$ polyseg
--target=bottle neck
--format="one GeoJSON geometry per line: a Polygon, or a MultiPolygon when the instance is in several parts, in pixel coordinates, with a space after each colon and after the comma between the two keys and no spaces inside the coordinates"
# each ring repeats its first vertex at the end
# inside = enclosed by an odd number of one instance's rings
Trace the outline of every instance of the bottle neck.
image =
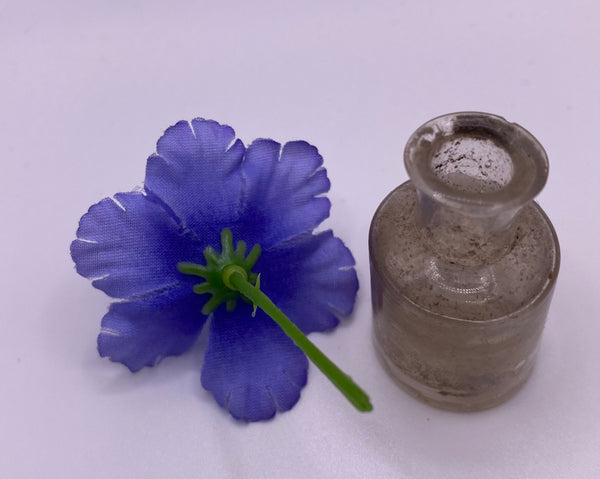
{"type": "Polygon", "coordinates": [[[424,241],[442,261],[470,266],[495,263],[511,249],[517,235],[514,220],[522,207],[529,203],[542,188],[547,178],[548,164],[544,150],[534,137],[518,125],[495,115],[475,112],[462,112],[438,117],[420,127],[410,138],[405,149],[404,160],[410,178],[417,190],[420,209],[419,220],[424,241]]]}
{"type": "Polygon", "coordinates": [[[517,234],[514,220],[521,208],[512,209],[508,211],[494,212],[471,209],[467,206],[460,208],[448,205],[417,190],[419,208],[417,221],[420,228],[424,243],[442,260],[447,263],[469,266],[477,266],[495,263],[511,250],[517,234]]]}

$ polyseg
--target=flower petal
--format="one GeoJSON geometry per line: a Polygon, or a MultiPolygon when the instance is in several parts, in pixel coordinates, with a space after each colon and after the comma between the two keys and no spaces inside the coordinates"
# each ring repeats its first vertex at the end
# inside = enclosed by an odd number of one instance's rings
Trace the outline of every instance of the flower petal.
{"type": "Polygon", "coordinates": [[[181,228],[158,203],[152,201],[140,192],[115,194],[116,203],[112,198],[107,198],[92,206],[86,214],[81,218],[76,238],[71,245],[71,254],[79,274],[90,279],[96,278],[92,284],[114,298],[128,298],[174,287],[183,282],[191,284],[192,278],[185,276],[178,272],[176,265],[180,260],[193,261],[202,259],[202,248],[193,236],[184,234],[181,228]]]}
{"type": "Polygon", "coordinates": [[[157,154],[151,156],[147,162],[145,181],[145,189],[166,204],[184,224],[202,238],[208,233],[212,233],[211,239],[217,238],[222,228],[232,224],[239,218],[242,183],[240,167],[244,153],[244,147],[241,141],[235,139],[235,132],[231,127],[207,120],[195,119],[190,123],[182,121],[167,129],[157,144],[157,154]]]}
{"type": "Polygon", "coordinates": [[[194,344],[206,320],[205,316],[200,312],[206,299],[192,293],[191,289],[185,288],[170,290],[161,295],[130,302],[116,302],[111,305],[109,311],[102,319],[101,331],[98,337],[98,349],[101,357],[109,357],[112,361],[124,363],[133,373],[146,366],[155,366],[163,357],[182,354],[194,344]]]}
{"type": "Polygon", "coordinates": [[[316,235],[305,234],[263,252],[254,270],[261,273],[261,288],[284,313],[306,334],[315,331],[325,331],[333,328],[339,323],[337,315],[348,315],[352,312],[358,287],[358,280],[354,267],[355,261],[350,251],[339,238],[334,237],[330,230],[316,235]]]}
{"type": "Polygon", "coordinates": [[[288,142],[283,146],[271,140],[260,139],[253,142],[247,149],[242,169],[245,181],[243,205],[245,218],[250,226],[250,231],[244,230],[235,231],[248,243],[259,242],[263,248],[268,248],[282,241],[304,232],[311,231],[329,216],[330,202],[326,197],[317,197],[329,190],[330,185],[325,168],[321,167],[323,160],[315,147],[303,141],[288,142]]]}
{"type": "Polygon", "coordinates": [[[202,372],[202,386],[212,392],[218,403],[229,411],[234,418],[246,421],[257,421],[272,418],[276,412],[289,410],[299,399],[301,389],[306,383],[308,362],[304,354],[281,330],[272,320],[259,309],[255,317],[251,317],[252,307],[240,300],[234,312],[226,312],[223,306],[215,311],[211,326],[209,341],[202,372]]]}

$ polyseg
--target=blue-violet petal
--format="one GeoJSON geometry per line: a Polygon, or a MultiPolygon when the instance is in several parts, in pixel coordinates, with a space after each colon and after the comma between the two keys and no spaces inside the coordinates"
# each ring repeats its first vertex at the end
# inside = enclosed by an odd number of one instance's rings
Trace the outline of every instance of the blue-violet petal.
{"type": "Polygon", "coordinates": [[[242,165],[244,180],[243,208],[246,228],[241,228],[233,233],[245,239],[248,243],[259,242],[263,248],[268,248],[282,241],[314,229],[329,215],[330,203],[326,197],[320,196],[329,190],[330,184],[325,170],[322,166],[323,160],[315,147],[303,141],[289,142],[282,146],[271,140],[260,139],[253,142],[247,149],[245,159],[242,165]]]}
{"type": "Polygon", "coordinates": [[[93,280],[93,285],[115,298],[130,298],[159,292],[185,282],[191,285],[191,279],[178,272],[176,266],[177,262],[185,260],[189,261],[202,260],[202,249],[195,238],[184,235],[180,227],[160,205],[150,200],[140,192],[116,193],[115,200],[107,198],[92,206],[86,214],[81,218],[76,238],[71,245],[71,254],[79,274],[93,280]]]}
{"type": "Polygon", "coordinates": [[[186,287],[167,291],[161,295],[128,302],[116,302],[111,305],[109,311],[102,319],[101,331],[98,337],[98,349],[101,356],[125,364],[133,373],[146,366],[154,366],[164,357],[181,354],[188,350],[195,342],[206,320],[200,311],[206,299],[195,294],[186,287]]]}
{"type": "Polygon", "coordinates": [[[241,141],[235,139],[235,132],[231,127],[207,120],[195,119],[190,122],[182,121],[167,129],[157,144],[157,153],[149,157],[146,168],[145,185],[146,190],[166,204],[185,227],[189,228],[205,243],[213,243],[218,240],[221,229],[236,222],[239,218],[242,183],[240,168],[245,149],[241,141]]]}
{"type": "Polygon", "coordinates": [[[306,334],[316,331],[324,331],[334,328],[338,323],[337,315],[348,315],[352,312],[358,287],[358,280],[354,267],[354,258],[349,250],[339,238],[335,237],[330,230],[315,235],[308,233],[264,251],[256,266],[256,271],[264,271],[261,277],[261,290],[306,334]]]}
{"type": "Polygon", "coordinates": [[[299,399],[301,388],[306,384],[308,363],[304,354],[282,331],[275,322],[259,309],[255,317],[251,317],[252,307],[242,301],[238,301],[238,307],[232,312],[227,312],[222,305],[214,313],[210,331],[208,346],[202,372],[202,386],[212,392],[218,403],[229,411],[234,418],[246,421],[257,421],[272,418],[276,412],[289,410],[299,399]]]}

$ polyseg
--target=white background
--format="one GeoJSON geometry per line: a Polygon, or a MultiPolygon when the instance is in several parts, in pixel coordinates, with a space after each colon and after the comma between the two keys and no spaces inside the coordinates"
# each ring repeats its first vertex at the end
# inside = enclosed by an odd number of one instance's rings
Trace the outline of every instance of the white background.
{"type": "Polygon", "coordinates": [[[114,2],[52,1],[0,3],[0,317],[0,477],[5,478],[478,478],[600,478],[600,256],[598,251],[600,191],[600,7],[597,1],[420,1],[205,2],[129,1],[114,2]],[[354,315],[332,334],[310,337],[369,392],[376,410],[360,415],[311,365],[308,383],[296,408],[269,422],[245,425],[232,420],[199,385],[203,341],[194,351],[132,376],[124,367],[97,356],[95,340],[110,299],[76,274],[68,252],[80,216],[99,199],[141,184],[147,157],[165,128],[177,121],[201,116],[232,125],[246,145],[257,136],[280,140],[305,139],[321,149],[331,181],[332,217],[325,223],[354,250],[361,287],[354,315]],[[384,195],[407,178],[401,158],[406,138],[421,124],[434,116],[464,109],[494,112],[529,129],[546,148],[551,164],[549,183],[538,199],[556,227],[562,245],[562,266],[536,369],[527,386],[507,404],[483,413],[457,414],[430,409],[402,393],[380,368],[372,348],[367,236],[371,216],[384,195]]]}

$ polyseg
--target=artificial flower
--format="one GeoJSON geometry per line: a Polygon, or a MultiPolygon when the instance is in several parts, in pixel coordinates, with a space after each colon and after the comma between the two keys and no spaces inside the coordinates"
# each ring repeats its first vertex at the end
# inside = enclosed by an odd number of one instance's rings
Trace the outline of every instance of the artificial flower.
{"type": "Polygon", "coordinates": [[[254,421],[272,418],[277,411],[287,411],[297,402],[307,379],[307,360],[304,354],[264,311],[243,300],[222,302],[206,315],[201,311],[212,297],[194,291],[199,279],[183,272],[176,266],[186,263],[205,264],[206,252],[221,250],[223,230],[250,246],[260,244],[261,253],[252,268],[260,275],[260,289],[305,333],[330,330],[337,326],[339,316],[351,314],[358,286],[352,254],[331,231],[316,233],[312,231],[329,215],[330,201],[323,195],[331,187],[317,149],[302,140],[283,145],[267,139],[257,139],[246,148],[231,127],[199,118],[190,122],[182,121],[167,129],[157,143],[157,152],[148,158],[143,190],[117,194],[92,206],[80,221],[76,239],[71,243],[71,254],[79,274],[93,280],[93,285],[115,299],[102,321],[98,342],[99,355],[124,364],[133,372],[157,364],[167,356],[180,355],[192,347],[205,324],[211,327],[200,382],[235,419],[254,421]]]}

